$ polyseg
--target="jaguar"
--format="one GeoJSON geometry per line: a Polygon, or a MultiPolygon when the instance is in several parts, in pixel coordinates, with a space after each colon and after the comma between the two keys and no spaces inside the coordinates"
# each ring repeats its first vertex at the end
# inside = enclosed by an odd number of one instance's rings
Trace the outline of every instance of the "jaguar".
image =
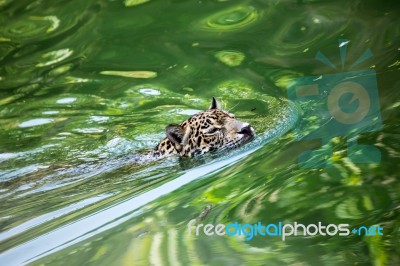
{"type": "Polygon", "coordinates": [[[195,114],[181,123],[168,125],[165,129],[166,137],[160,141],[153,151],[153,156],[158,158],[173,155],[192,157],[204,154],[208,152],[226,149],[232,149],[238,147],[254,138],[255,132],[252,126],[248,123],[237,120],[234,115],[221,109],[220,103],[213,97],[209,109],[195,114]]]}

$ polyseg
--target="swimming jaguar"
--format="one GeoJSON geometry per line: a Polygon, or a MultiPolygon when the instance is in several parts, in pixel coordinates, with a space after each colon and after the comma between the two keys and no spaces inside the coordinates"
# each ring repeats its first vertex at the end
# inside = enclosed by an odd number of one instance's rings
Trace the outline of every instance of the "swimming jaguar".
{"type": "Polygon", "coordinates": [[[192,157],[212,151],[224,149],[230,149],[235,148],[251,140],[255,135],[255,130],[248,123],[237,120],[234,115],[221,109],[220,103],[213,97],[209,109],[196,114],[179,124],[171,124],[166,127],[166,137],[156,147],[153,152],[153,156],[158,158],[173,155],[192,157]]]}

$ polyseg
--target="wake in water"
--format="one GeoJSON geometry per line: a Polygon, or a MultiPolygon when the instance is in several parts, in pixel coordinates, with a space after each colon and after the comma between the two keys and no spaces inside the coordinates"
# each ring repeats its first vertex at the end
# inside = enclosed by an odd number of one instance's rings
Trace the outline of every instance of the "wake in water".
{"type": "Polygon", "coordinates": [[[252,141],[236,149],[209,153],[195,158],[185,159],[172,157],[156,161],[144,154],[138,152],[151,148],[153,142],[149,142],[147,147],[133,148],[137,143],[120,138],[114,138],[102,147],[87,153],[88,161],[75,165],[67,165],[43,169],[32,174],[26,180],[34,184],[31,189],[21,192],[16,190],[5,195],[9,203],[15,197],[23,198],[31,201],[36,199],[38,204],[44,200],[49,204],[59,204],[56,212],[49,216],[51,208],[46,210],[42,204],[43,214],[38,213],[31,219],[17,225],[9,223],[3,225],[4,230],[0,235],[0,242],[14,243],[11,247],[4,244],[0,260],[16,264],[31,262],[104,231],[121,223],[130,217],[134,217],[139,209],[153,201],[191,182],[227,167],[245,158],[268,143],[280,137],[294,126],[298,117],[298,109],[294,104],[285,100],[271,98],[264,102],[268,107],[267,115],[259,116],[251,121],[258,133],[252,141]],[[103,206],[94,215],[90,209],[85,210],[85,200],[103,206]],[[50,231],[44,235],[38,235],[33,238],[27,232],[33,230],[40,232],[50,224],[50,231]],[[73,215],[69,220],[65,217],[78,211],[82,219],[76,220],[73,215]],[[131,195],[129,199],[122,201],[117,199],[131,195]],[[121,193],[121,186],[125,188],[128,194],[121,193]],[[115,205],[109,208],[109,203],[112,198],[115,205]],[[61,227],[66,218],[69,222],[65,226],[61,227]],[[16,247],[15,243],[22,244],[16,247]]]}

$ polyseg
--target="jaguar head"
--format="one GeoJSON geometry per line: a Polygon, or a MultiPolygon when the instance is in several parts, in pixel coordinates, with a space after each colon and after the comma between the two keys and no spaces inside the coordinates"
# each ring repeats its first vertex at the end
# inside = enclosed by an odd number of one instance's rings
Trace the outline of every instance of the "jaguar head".
{"type": "Polygon", "coordinates": [[[189,156],[200,155],[210,151],[235,148],[249,141],[254,137],[255,133],[254,129],[247,123],[239,120],[232,114],[226,111],[222,110],[220,105],[213,96],[209,109],[198,113],[179,124],[171,124],[166,127],[166,132],[167,138],[160,142],[156,149],[162,155],[177,154],[181,156],[189,156]]]}

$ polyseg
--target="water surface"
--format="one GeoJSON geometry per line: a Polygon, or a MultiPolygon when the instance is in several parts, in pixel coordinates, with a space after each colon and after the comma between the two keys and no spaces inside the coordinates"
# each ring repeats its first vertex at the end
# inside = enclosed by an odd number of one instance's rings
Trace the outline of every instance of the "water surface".
{"type": "Polygon", "coordinates": [[[246,265],[400,265],[399,234],[399,121],[400,7],[397,1],[144,1],[137,0],[98,1],[4,1],[0,4],[0,264],[68,265],[246,265]],[[381,163],[354,164],[347,157],[346,134],[333,139],[333,164],[331,168],[301,168],[297,158],[306,150],[319,148],[320,140],[298,140],[317,128],[304,117],[318,107],[304,102],[300,109],[286,103],[287,90],[298,78],[365,70],[375,70],[382,123],[381,130],[360,133],[359,142],[377,147],[381,154],[381,163]],[[208,107],[212,96],[221,100],[223,107],[254,126],[258,133],[256,140],[236,151],[193,159],[172,158],[158,161],[137,163],[137,156],[156,145],[164,136],[164,128],[208,107]],[[352,235],[345,237],[294,237],[286,239],[257,237],[248,242],[242,237],[187,236],[187,223],[199,216],[207,206],[212,206],[203,223],[258,222],[347,223],[353,226],[382,225],[385,235],[372,237],[352,235]],[[342,67],[338,39],[348,39],[346,59],[342,67]],[[319,50],[335,65],[336,69],[315,59],[319,50]],[[350,67],[369,48],[373,55],[356,66],[350,67]]]}

